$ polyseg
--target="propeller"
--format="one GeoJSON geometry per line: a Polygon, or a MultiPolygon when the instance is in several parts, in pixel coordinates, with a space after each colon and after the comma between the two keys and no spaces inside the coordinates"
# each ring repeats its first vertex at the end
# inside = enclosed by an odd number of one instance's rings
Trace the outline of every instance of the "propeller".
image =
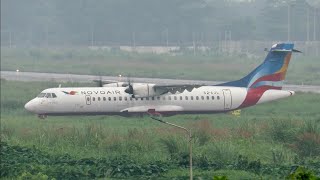
{"type": "Polygon", "coordinates": [[[128,85],[127,84],[128,88],[126,89],[125,90],[126,93],[131,94],[134,99],[133,85],[132,87],[130,76],[129,75],[127,79],[128,85]]]}
{"type": "Polygon", "coordinates": [[[93,80],[96,84],[97,87],[103,87],[103,83],[101,74],[99,72],[99,79],[97,80],[93,80]]]}
{"type": "Polygon", "coordinates": [[[98,84],[99,87],[103,87],[103,84],[102,77],[103,76],[99,75],[99,79],[98,84]]]}

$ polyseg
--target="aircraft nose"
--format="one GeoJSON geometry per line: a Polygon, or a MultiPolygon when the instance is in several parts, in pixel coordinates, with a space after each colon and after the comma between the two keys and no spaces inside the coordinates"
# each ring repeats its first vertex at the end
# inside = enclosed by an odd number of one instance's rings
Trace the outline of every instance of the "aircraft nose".
{"type": "Polygon", "coordinates": [[[27,103],[26,103],[24,107],[26,107],[24,108],[30,112],[34,112],[34,104],[32,100],[30,101],[27,103]]]}

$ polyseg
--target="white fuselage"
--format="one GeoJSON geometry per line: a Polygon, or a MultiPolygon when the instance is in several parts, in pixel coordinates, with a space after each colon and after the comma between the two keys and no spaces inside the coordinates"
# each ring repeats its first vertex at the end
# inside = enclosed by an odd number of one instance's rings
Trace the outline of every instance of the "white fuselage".
{"type": "MultiPolygon", "coordinates": [[[[191,92],[185,91],[181,93],[173,94],[168,93],[159,96],[139,98],[133,98],[130,94],[126,93],[124,87],[93,87],[71,88],[53,88],[42,91],[42,93],[54,93],[56,97],[38,97],[28,102],[25,106],[26,109],[37,114],[44,115],[77,115],[86,114],[90,115],[103,114],[114,114],[123,115],[138,114],[152,112],[160,113],[166,115],[186,113],[213,113],[224,112],[242,108],[243,103],[247,97],[248,92],[246,88],[217,86],[202,86],[202,87],[194,89],[191,92]]],[[[293,95],[293,92],[280,90],[266,90],[255,104],[258,104],[286,97],[293,95]]]]}

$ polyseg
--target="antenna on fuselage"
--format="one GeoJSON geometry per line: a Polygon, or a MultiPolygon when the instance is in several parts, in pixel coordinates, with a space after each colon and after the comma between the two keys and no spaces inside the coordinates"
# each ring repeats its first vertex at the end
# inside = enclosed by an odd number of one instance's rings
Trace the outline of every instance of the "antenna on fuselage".
{"type": "Polygon", "coordinates": [[[59,84],[58,88],[61,88],[61,84],[59,84]]]}

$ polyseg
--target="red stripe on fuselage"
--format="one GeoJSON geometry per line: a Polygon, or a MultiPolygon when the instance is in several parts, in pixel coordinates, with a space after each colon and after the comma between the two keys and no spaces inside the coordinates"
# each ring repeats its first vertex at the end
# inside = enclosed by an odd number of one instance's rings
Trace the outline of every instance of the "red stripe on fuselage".
{"type": "Polygon", "coordinates": [[[240,108],[238,109],[251,106],[256,104],[260,99],[264,93],[266,91],[270,89],[274,89],[281,90],[281,87],[268,86],[266,85],[267,86],[262,86],[255,88],[248,89],[246,97],[242,104],[238,107],[240,108]]]}

